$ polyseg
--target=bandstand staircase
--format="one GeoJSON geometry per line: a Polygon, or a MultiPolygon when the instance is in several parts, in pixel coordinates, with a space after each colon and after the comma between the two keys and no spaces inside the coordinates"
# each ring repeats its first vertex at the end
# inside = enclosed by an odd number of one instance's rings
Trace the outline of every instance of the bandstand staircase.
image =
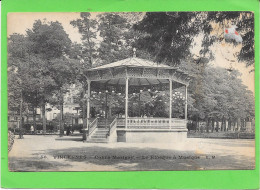
{"type": "MultiPolygon", "coordinates": [[[[127,131],[134,132],[162,132],[187,132],[187,126],[186,128],[187,121],[183,119],[172,118],[170,121],[168,118],[127,118],[127,131]]],[[[101,118],[97,118],[89,122],[90,123],[87,135],[86,142],[94,143],[98,143],[117,142],[118,139],[117,134],[117,128],[119,132],[124,131],[126,127],[125,126],[126,122],[124,118],[120,118],[108,119],[106,120],[101,118]]]]}
{"type": "Polygon", "coordinates": [[[111,139],[114,137],[114,133],[116,133],[116,126],[117,122],[116,118],[108,119],[106,120],[102,118],[96,118],[95,120],[91,122],[89,130],[89,134],[87,138],[87,142],[94,143],[105,143],[110,142],[114,139],[111,139]]]}

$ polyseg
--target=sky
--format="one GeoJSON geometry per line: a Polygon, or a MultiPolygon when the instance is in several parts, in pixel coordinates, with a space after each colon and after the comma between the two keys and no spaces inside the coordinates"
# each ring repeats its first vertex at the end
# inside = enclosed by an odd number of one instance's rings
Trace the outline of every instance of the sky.
{"type": "MultiPolygon", "coordinates": [[[[9,13],[7,19],[8,23],[7,28],[7,32],[8,36],[13,33],[26,34],[26,30],[32,28],[34,21],[38,19],[42,20],[46,19],[46,21],[59,21],[63,26],[65,30],[69,36],[72,42],[76,42],[81,43],[81,36],[76,28],[73,27],[70,23],[70,21],[80,18],[80,13],[72,12],[67,13],[63,12],[58,13],[49,13],[9,13]]],[[[245,63],[232,62],[232,63],[228,60],[235,60],[233,54],[240,51],[241,45],[234,47],[229,44],[221,43],[223,44],[216,44],[210,48],[214,53],[215,59],[209,63],[214,67],[220,67],[229,68],[231,67],[240,71],[242,74],[241,78],[243,82],[248,88],[250,90],[254,93],[254,72],[250,72],[252,69],[252,67],[249,68],[245,67],[245,63]]],[[[192,51],[194,54],[198,54],[199,49],[201,40],[200,36],[195,41],[198,45],[193,48],[192,51]]],[[[95,17],[97,13],[92,13],[92,17],[95,17]]]]}

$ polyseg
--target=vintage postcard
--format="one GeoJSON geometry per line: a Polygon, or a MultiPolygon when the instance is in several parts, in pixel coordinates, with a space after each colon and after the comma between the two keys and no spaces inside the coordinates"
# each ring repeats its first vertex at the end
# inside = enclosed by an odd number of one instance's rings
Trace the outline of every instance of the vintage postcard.
{"type": "Polygon", "coordinates": [[[7,26],[8,50],[8,161],[9,171],[146,171],[157,170],[161,171],[194,170],[255,170],[255,133],[254,42],[254,12],[232,12],[83,12],[9,13],[7,26]]]}

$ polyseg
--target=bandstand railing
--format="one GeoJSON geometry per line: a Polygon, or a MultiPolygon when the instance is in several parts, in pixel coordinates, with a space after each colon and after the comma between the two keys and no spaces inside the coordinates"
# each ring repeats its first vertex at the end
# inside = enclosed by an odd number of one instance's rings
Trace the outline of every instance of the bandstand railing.
{"type": "Polygon", "coordinates": [[[109,131],[107,135],[107,136],[111,136],[109,135],[114,132],[116,130],[117,124],[117,118],[115,118],[112,122],[109,127],[109,131]]]}
{"type": "MultiPolygon", "coordinates": [[[[168,118],[127,118],[127,128],[130,129],[169,129],[173,129],[186,128],[187,121],[184,119],[171,118],[171,125],[170,123],[170,119],[168,118]]],[[[117,121],[117,126],[125,126],[125,119],[123,118],[118,118],[117,121]]]]}
{"type": "Polygon", "coordinates": [[[90,136],[95,129],[97,128],[98,118],[96,118],[90,123],[89,128],[88,135],[90,136]]]}

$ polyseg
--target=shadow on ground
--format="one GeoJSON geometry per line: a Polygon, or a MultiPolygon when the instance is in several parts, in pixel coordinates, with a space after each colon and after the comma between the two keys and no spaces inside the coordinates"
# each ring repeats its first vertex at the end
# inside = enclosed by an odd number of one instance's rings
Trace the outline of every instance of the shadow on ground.
{"type": "Polygon", "coordinates": [[[194,170],[217,169],[254,169],[254,160],[249,160],[247,156],[229,155],[207,155],[195,153],[194,151],[187,151],[169,150],[154,148],[125,148],[127,147],[118,148],[104,147],[95,146],[89,147],[68,149],[52,150],[50,149],[45,152],[59,160],[65,160],[71,162],[109,166],[113,166],[117,170],[186,170],[194,170]]]}
{"type": "Polygon", "coordinates": [[[31,136],[16,142],[14,148],[9,155],[9,169],[12,171],[119,171],[127,171],[172,170],[218,170],[231,169],[235,170],[250,169],[254,169],[255,165],[255,159],[253,154],[254,146],[254,140],[208,140],[204,139],[196,140],[192,140],[187,144],[182,149],[176,145],[162,145],[158,144],[154,145],[148,144],[127,144],[122,143],[110,144],[101,144],[83,143],[76,138],[66,142],[61,142],[55,137],[35,137],[31,136]],[[39,146],[35,143],[31,144],[32,142],[36,142],[42,146],[39,146]],[[46,159],[41,157],[46,155],[46,159]],[[195,143],[203,145],[199,146],[195,143]]]}
{"type": "Polygon", "coordinates": [[[32,158],[22,158],[12,157],[7,161],[9,161],[8,165],[9,167],[9,171],[18,171],[16,172],[23,171],[55,171],[59,170],[63,167],[67,167],[70,165],[68,164],[53,161],[39,160],[39,158],[38,157],[32,158]]]}

